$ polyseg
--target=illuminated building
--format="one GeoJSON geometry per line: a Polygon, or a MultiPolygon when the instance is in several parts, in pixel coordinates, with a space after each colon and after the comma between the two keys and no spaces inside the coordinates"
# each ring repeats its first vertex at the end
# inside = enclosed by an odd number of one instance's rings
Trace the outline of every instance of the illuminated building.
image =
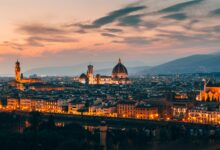
{"type": "Polygon", "coordinates": [[[18,60],[15,65],[15,79],[17,82],[21,81],[21,72],[20,63],[18,60]]]}
{"type": "Polygon", "coordinates": [[[135,108],[135,118],[138,119],[142,119],[153,120],[157,120],[159,116],[158,113],[158,108],[157,108],[153,106],[148,104],[149,105],[145,105],[144,104],[140,105],[137,105],[135,108]]]}
{"type": "Polygon", "coordinates": [[[186,98],[182,99],[176,99],[171,102],[171,114],[170,118],[171,117],[174,119],[181,120],[185,120],[187,118],[188,110],[193,108],[194,106],[194,104],[192,100],[188,99],[184,99],[186,98]]]}
{"type": "Polygon", "coordinates": [[[64,87],[58,87],[54,85],[48,84],[43,83],[43,81],[37,78],[24,78],[22,73],[21,72],[20,62],[18,60],[15,65],[15,81],[17,82],[12,82],[12,85],[16,87],[18,89],[24,91],[25,87],[27,87],[27,84],[30,90],[45,91],[63,91],[64,89],[64,87]]]}
{"type": "Polygon", "coordinates": [[[77,110],[79,110],[85,107],[85,104],[84,104],[80,102],[74,102],[72,101],[68,103],[68,113],[75,114],[79,114],[81,113],[77,110]]]}
{"type": "Polygon", "coordinates": [[[186,93],[178,93],[175,95],[175,99],[188,99],[188,97],[186,93]]]}
{"type": "Polygon", "coordinates": [[[189,110],[188,113],[187,121],[190,122],[194,123],[207,124],[220,124],[220,106],[219,104],[209,103],[199,103],[199,105],[198,105],[192,109],[189,110]]]}
{"type": "Polygon", "coordinates": [[[210,80],[208,83],[205,83],[204,88],[204,90],[200,92],[201,93],[197,96],[197,100],[200,101],[207,101],[220,102],[220,84],[211,82],[210,80]]]}
{"type": "Polygon", "coordinates": [[[103,107],[102,110],[103,116],[114,117],[118,116],[117,115],[116,111],[116,107],[111,106],[109,107],[103,107]]]}
{"type": "Polygon", "coordinates": [[[33,108],[33,102],[32,104],[31,99],[21,99],[20,102],[20,110],[24,111],[31,112],[33,108]]]}
{"type": "Polygon", "coordinates": [[[90,106],[88,110],[88,115],[102,116],[115,117],[117,116],[116,109],[116,107],[110,106],[111,107],[96,106],[90,106]]]}
{"type": "Polygon", "coordinates": [[[219,108],[213,109],[212,109],[205,107],[197,107],[193,109],[191,109],[189,110],[188,115],[187,121],[192,123],[209,124],[220,124],[220,113],[219,108]]]}
{"type": "Polygon", "coordinates": [[[133,101],[120,101],[119,103],[118,101],[117,108],[117,115],[118,117],[127,118],[135,118],[135,104],[137,104],[133,101]]]}
{"type": "Polygon", "coordinates": [[[8,98],[7,101],[7,108],[6,106],[7,110],[11,111],[19,109],[19,100],[14,98],[8,98]]]}
{"type": "Polygon", "coordinates": [[[22,73],[21,72],[20,62],[18,60],[15,64],[15,81],[18,83],[38,83],[43,82],[39,79],[35,78],[24,78],[22,73]]]}
{"type": "Polygon", "coordinates": [[[94,75],[93,71],[93,67],[94,66],[90,65],[89,64],[87,72],[88,84],[94,84],[94,76],[93,73],[94,75]]]}
{"type": "Polygon", "coordinates": [[[158,108],[153,106],[149,104],[142,104],[136,105],[136,102],[132,101],[120,101],[117,105],[117,117],[128,118],[144,119],[151,120],[157,120],[159,118],[158,109],[158,108]]]}
{"type": "Polygon", "coordinates": [[[188,109],[187,104],[173,104],[172,108],[171,106],[172,113],[172,117],[176,119],[184,119],[187,115],[188,109]]]}
{"type": "Polygon", "coordinates": [[[13,111],[14,110],[20,110],[29,112],[33,111],[46,112],[54,112],[58,113],[62,112],[62,107],[59,102],[59,100],[53,100],[41,99],[37,99],[21,98],[20,100],[13,98],[9,98],[7,101],[7,110],[13,111]]]}
{"type": "Polygon", "coordinates": [[[62,107],[60,105],[59,107],[59,103],[58,100],[51,100],[39,99],[35,99],[33,100],[32,101],[32,111],[35,110],[33,111],[48,112],[60,112],[62,111],[62,107]]]}
{"type": "Polygon", "coordinates": [[[122,63],[120,59],[119,58],[118,64],[114,67],[112,71],[112,75],[110,76],[102,76],[99,74],[98,74],[94,76],[94,72],[93,67],[94,66],[90,65],[89,64],[87,72],[85,75],[84,73],[80,75],[80,76],[77,80],[81,83],[86,84],[84,83],[91,84],[128,84],[132,82],[128,79],[128,72],[126,68],[122,63]]]}

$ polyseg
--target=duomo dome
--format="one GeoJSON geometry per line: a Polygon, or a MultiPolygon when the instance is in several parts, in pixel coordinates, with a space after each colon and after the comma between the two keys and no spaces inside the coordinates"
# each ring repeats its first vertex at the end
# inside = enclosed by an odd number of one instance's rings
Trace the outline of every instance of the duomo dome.
{"type": "Polygon", "coordinates": [[[113,68],[112,75],[113,78],[127,78],[128,76],[128,72],[125,66],[121,63],[121,59],[119,59],[118,64],[113,68]]]}

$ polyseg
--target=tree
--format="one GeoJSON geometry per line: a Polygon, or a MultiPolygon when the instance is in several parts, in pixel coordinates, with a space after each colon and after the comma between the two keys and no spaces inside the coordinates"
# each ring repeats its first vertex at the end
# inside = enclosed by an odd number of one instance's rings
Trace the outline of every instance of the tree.
{"type": "Polygon", "coordinates": [[[83,116],[85,111],[86,113],[87,111],[87,109],[85,108],[81,108],[77,110],[77,111],[81,113],[81,116],[83,116]]]}
{"type": "Polygon", "coordinates": [[[36,131],[39,127],[40,124],[42,120],[41,121],[42,117],[41,119],[41,113],[37,112],[32,112],[31,111],[29,120],[30,126],[31,128],[36,131]]]}
{"type": "Polygon", "coordinates": [[[54,129],[55,127],[55,125],[54,116],[50,115],[48,119],[48,123],[47,121],[49,129],[54,129]]]}

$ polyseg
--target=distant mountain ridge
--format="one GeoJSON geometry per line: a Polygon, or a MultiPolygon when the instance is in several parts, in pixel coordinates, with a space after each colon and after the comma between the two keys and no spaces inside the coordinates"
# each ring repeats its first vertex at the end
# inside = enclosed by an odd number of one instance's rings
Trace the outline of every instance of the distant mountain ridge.
{"type": "Polygon", "coordinates": [[[159,65],[143,71],[144,72],[140,72],[140,74],[172,74],[191,73],[205,73],[216,72],[220,72],[220,53],[216,53],[214,54],[208,54],[194,55],[178,59],[159,65]]]}
{"type": "MultiPolygon", "coordinates": [[[[129,76],[139,75],[156,74],[172,74],[193,73],[203,73],[220,72],[220,53],[214,53],[212,54],[204,54],[194,55],[174,60],[157,66],[151,67],[139,62],[128,62],[124,65],[126,66],[128,70],[129,76]]],[[[36,68],[25,72],[25,75],[34,75],[32,74],[42,75],[55,76],[53,75],[62,76],[74,76],[79,75],[82,73],[86,73],[88,63],[84,63],[86,64],[81,64],[73,66],[53,67],[36,68]]],[[[116,63],[110,62],[96,62],[91,64],[95,65],[94,66],[94,70],[95,74],[107,75],[111,75],[112,70],[116,63]]]]}

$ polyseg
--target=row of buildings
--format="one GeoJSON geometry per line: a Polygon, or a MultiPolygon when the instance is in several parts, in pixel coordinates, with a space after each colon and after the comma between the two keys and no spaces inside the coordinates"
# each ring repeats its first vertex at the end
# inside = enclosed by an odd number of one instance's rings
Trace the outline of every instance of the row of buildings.
{"type": "MultiPolygon", "coordinates": [[[[1,101],[0,106],[0,111],[10,111],[19,110],[27,112],[36,111],[50,113],[57,113],[82,115],[97,116],[115,117],[124,118],[143,119],[152,120],[156,120],[161,119],[162,114],[159,110],[158,106],[155,106],[151,104],[138,103],[134,101],[130,100],[124,100],[117,102],[117,104],[113,106],[96,105],[86,106],[86,104],[79,101],[78,102],[70,101],[70,102],[62,100],[37,99],[23,98],[19,99],[13,98],[8,98],[6,102],[1,101]]],[[[212,104],[198,103],[194,104],[188,101],[179,100],[171,103],[170,116],[167,118],[162,118],[168,120],[173,119],[173,120],[189,122],[193,123],[208,124],[220,124],[220,104],[212,104]]]]}
{"type": "Polygon", "coordinates": [[[28,112],[34,111],[50,113],[54,113],[73,114],[79,115],[100,116],[112,117],[127,118],[141,119],[154,120],[158,120],[159,116],[158,112],[158,108],[149,104],[138,104],[137,102],[129,100],[125,101],[120,101],[114,106],[99,106],[101,105],[86,106],[86,104],[81,102],[75,102],[71,101],[69,102],[61,100],[57,100],[37,99],[23,98],[19,99],[13,98],[8,98],[6,103],[4,104],[1,100],[0,106],[0,110],[3,111],[13,111],[18,110],[28,112]]]}
{"type": "Polygon", "coordinates": [[[62,104],[62,101],[58,100],[39,99],[35,98],[36,99],[24,98],[20,99],[12,98],[8,98],[6,102],[1,101],[0,108],[1,110],[6,111],[12,111],[19,110],[27,112],[36,111],[43,112],[60,113],[64,112],[65,109],[62,104]]]}
{"type": "Polygon", "coordinates": [[[193,102],[189,100],[177,100],[179,101],[172,102],[171,111],[171,115],[174,120],[189,122],[193,123],[204,124],[220,124],[220,105],[219,103],[215,103],[199,102],[195,101],[193,102]]]}
{"type": "MultiPolygon", "coordinates": [[[[70,101],[70,102],[62,100],[37,99],[23,98],[19,99],[13,98],[8,98],[6,102],[1,101],[0,106],[0,111],[11,111],[18,110],[27,112],[36,111],[50,113],[55,113],[72,114],[79,115],[100,116],[113,117],[138,119],[155,120],[161,119],[162,114],[159,110],[158,106],[152,105],[153,104],[140,103],[130,100],[124,100],[117,102],[117,104],[112,106],[96,105],[86,106],[86,104],[79,101],[78,102],[70,101]]],[[[194,104],[186,99],[184,103],[183,100],[179,100],[171,103],[170,116],[162,119],[168,120],[172,119],[173,120],[188,122],[194,123],[205,124],[220,124],[220,104],[210,104],[198,103],[194,104]]]]}

